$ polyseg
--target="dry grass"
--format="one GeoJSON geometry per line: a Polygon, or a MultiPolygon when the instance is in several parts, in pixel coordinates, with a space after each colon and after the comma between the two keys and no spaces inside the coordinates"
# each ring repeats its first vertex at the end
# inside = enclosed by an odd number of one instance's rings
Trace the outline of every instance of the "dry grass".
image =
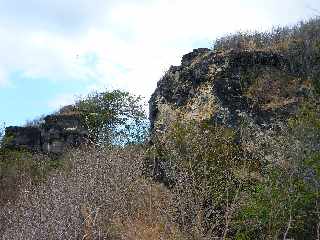
{"type": "Polygon", "coordinates": [[[37,185],[27,182],[19,187],[20,193],[15,202],[8,201],[0,210],[0,217],[2,226],[1,239],[136,239],[177,239],[181,234],[177,225],[173,223],[175,212],[173,205],[173,195],[163,186],[142,178],[143,149],[138,147],[129,147],[125,149],[98,149],[74,150],[64,157],[69,170],[52,172],[46,181],[37,185]]]}
{"type": "Polygon", "coordinates": [[[296,77],[289,76],[289,77],[282,72],[276,69],[272,69],[272,73],[270,70],[262,70],[256,73],[256,76],[253,77],[253,82],[251,86],[246,90],[245,95],[252,100],[254,104],[258,105],[264,110],[273,110],[288,106],[289,105],[301,101],[304,97],[296,97],[300,94],[297,93],[304,88],[308,90],[307,81],[303,81],[296,77]]]}

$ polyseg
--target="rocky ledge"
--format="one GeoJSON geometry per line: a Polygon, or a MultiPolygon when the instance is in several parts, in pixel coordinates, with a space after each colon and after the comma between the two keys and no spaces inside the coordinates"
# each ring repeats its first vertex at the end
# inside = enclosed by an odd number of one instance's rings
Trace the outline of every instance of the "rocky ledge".
{"type": "Polygon", "coordinates": [[[35,152],[39,152],[59,154],[63,153],[67,148],[80,146],[80,144],[86,141],[88,135],[88,131],[82,127],[79,114],[75,113],[60,113],[46,116],[38,126],[16,127],[18,126],[6,127],[4,139],[4,147],[11,149],[23,149],[35,152]]]}

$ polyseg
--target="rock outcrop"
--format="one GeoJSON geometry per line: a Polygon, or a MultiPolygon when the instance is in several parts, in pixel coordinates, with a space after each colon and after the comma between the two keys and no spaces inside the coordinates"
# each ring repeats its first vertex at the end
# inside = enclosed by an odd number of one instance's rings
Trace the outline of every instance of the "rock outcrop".
{"type": "Polygon", "coordinates": [[[38,126],[16,127],[7,127],[5,132],[4,141],[4,147],[12,149],[26,149],[35,152],[39,152],[60,154],[70,147],[75,147],[86,141],[88,135],[88,131],[82,127],[79,114],[75,113],[68,113],[59,112],[61,113],[46,116],[38,126]]]}
{"type": "Polygon", "coordinates": [[[300,79],[290,71],[290,65],[286,58],[280,54],[263,51],[239,51],[217,52],[207,49],[197,49],[183,57],[180,66],[172,66],[159,82],[149,102],[149,117],[153,133],[160,132],[177,119],[191,119],[199,121],[206,120],[213,121],[236,129],[240,120],[244,115],[251,119],[252,123],[256,124],[260,127],[267,127],[271,124],[289,117],[294,114],[300,101],[309,94],[309,83],[300,79]]]}
{"type": "Polygon", "coordinates": [[[282,54],[265,51],[234,51],[218,52],[207,49],[197,49],[183,57],[180,66],[171,66],[170,68],[158,83],[156,89],[149,102],[149,116],[151,127],[151,139],[150,144],[158,149],[159,155],[150,161],[147,159],[147,168],[151,170],[154,177],[160,181],[169,182],[166,166],[170,161],[162,156],[163,147],[171,138],[170,131],[175,129],[175,123],[187,122],[194,124],[201,123],[217,125],[230,130],[235,133],[235,142],[247,156],[256,156],[255,159],[259,158],[261,162],[266,161],[280,162],[287,158],[275,154],[286,152],[277,148],[284,148],[290,152],[290,148],[279,145],[275,137],[286,133],[286,120],[296,115],[300,105],[312,92],[310,82],[299,77],[291,69],[290,63],[282,54]],[[272,151],[266,149],[267,144],[272,151]],[[243,130],[246,125],[246,131],[243,130]]]}

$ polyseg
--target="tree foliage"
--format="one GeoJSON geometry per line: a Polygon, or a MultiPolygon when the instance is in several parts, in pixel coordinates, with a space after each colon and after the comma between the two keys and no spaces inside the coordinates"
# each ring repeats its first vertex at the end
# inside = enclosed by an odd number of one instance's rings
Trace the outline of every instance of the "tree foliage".
{"type": "Polygon", "coordinates": [[[3,138],[5,131],[5,123],[1,123],[3,124],[0,124],[0,146],[1,148],[3,138]]]}
{"type": "Polygon", "coordinates": [[[77,101],[76,108],[79,111],[83,125],[89,132],[90,139],[96,143],[101,144],[118,144],[123,145],[133,143],[142,143],[146,136],[148,128],[147,118],[146,116],[145,109],[140,96],[136,96],[124,91],[116,90],[99,93],[95,92],[90,94],[86,97],[77,101]]]}

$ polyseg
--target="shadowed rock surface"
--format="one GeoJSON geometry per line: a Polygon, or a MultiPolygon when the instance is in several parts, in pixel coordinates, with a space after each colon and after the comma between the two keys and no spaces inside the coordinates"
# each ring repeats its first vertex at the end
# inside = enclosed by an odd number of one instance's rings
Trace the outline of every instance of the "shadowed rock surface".
{"type": "Polygon", "coordinates": [[[24,149],[36,152],[54,153],[57,154],[63,153],[68,147],[77,147],[87,139],[88,131],[82,127],[79,115],[75,113],[70,114],[55,114],[46,116],[41,124],[35,127],[7,127],[5,132],[4,141],[4,147],[14,149],[24,149]]]}
{"type": "Polygon", "coordinates": [[[7,127],[5,131],[5,147],[10,148],[17,148],[19,145],[19,148],[23,148],[34,151],[41,151],[41,131],[39,128],[35,127],[21,127],[13,126],[11,127],[7,127]]]}

